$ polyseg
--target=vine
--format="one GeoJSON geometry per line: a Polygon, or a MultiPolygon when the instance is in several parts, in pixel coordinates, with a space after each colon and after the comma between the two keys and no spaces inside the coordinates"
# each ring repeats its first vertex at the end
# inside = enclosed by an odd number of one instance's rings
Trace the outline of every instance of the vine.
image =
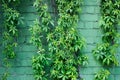
{"type": "Polygon", "coordinates": [[[44,40],[42,39],[46,37],[49,32],[50,28],[49,26],[54,24],[53,23],[53,22],[50,15],[48,11],[48,7],[47,4],[44,3],[43,0],[35,0],[34,5],[37,10],[38,14],[40,18],[41,19],[37,19],[34,23],[36,24],[34,26],[30,28],[31,34],[32,32],[31,43],[33,43],[38,49],[38,55],[33,57],[32,63],[32,67],[34,71],[35,79],[38,80],[47,80],[48,75],[49,75],[46,70],[48,65],[50,61],[50,56],[48,51],[47,53],[48,49],[45,48],[43,41],[47,42],[47,41],[45,38],[44,40]]]}
{"type": "Polygon", "coordinates": [[[53,57],[52,59],[53,63],[52,64],[54,65],[51,70],[51,76],[53,79],[54,80],[77,80],[78,77],[80,80],[80,77],[78,73],[79,71],[78,72],[79,65],[84,65],[81,63],[86,62],[87,58],[88,57],[84,56],[85,60],[81,57],[81,50],[84,45],[85,42],[84,42],[83,38],[78,35],[76,28],[79,16],[80,10],[80,6],[82,2],[81,0],[73,0],[69,1],[63,0],[56,0],[56,2],[58,9],[58,13],[59,17],[58,21],[58,25],[55,29],[54,33],[51,33],[49,38],[47,39],[52,43],[49,43],[49,45],[51,53],[53,53],[53,57]],[[51,48],[52,47],[54,48],[51,48]]]}
{"type": "Polygon", "coordinates": [[[4,45],[3,53],[5,54],[4,63],[6,68],[6,72],[4,73],[2,79],[0,80],[7,80],[7,78],[9,74],[9,73],[8,69],[11,65],[9,61],[10,59],[14,59],[15,57],[15,52],[14,50],[17,45],[16,39],[18,35],[18,31],[17,27],[20,23],[21,19],[20,21],[20,13],[16,10],[16,6],[19,4],[19,0],[2,0],[1,3],[2,1],[3,13],[4,26],[3,29],[4,29],[3,36],[3,47],[4,45]]]}
{"type": "Polygon", "coordinates": [[[101,69],[103,70],[100,70],[97,74],[96,72],[95,79],[96,80],[107,80],[109,75],[110,75],[110,72],[107,70],[101,69]]]}
{"type": "Polygon", "coordinates": [[[93,50],[93,53],[97,60],[98,60],[105,66],[114,66],[116,65],[117,67],[118,63],[118,62],[116,58],[116,49],[118,46],[117,40],[120,34],[117,31],[117,25],[119,22],[120,14],[119,16],[120,12],[120,1],[118,0],[101,0],[101,12],[102,18],[101,16],[100,26],[103,33],[102,40],[103,43],[98,45],[96,48],[96,49],[93,50]]]}
{"type": "Polygon", "coordinates": [[[87,64],[87,56],[83,55],[82,55],[81,51],[84,46],[85,41],[84,40],[83,38],[79,36],[76,29],[77,29],[77,23],[79,19],[80,10],[80,6],[82,2],[81,0],[72,0],[68,1],[64,0],[55,0],[56,4],[58,8],[58,12],[59,18],[58,16],[57,26],[55,26],[53,22],[50,14],[48,11],[48,7],[46,3],[42,0],[35,0],[34,5],[36,8],[38,12],[38,14],[40,18],[34,22],[35,24],[34,26],[30,28],[30,30],[32,34],[31,41],[38,49],[38,55],[34,57],[33,58],[32,62],[33,60],[32,66],[34,71],[35,79],[38,80],[50,80],[48,79],[55,80],[76,80],[81,77],[79,77],[79,67],[87,64]],[[47,48],[45,47],[46,45],[47,47],[47,48]]]}

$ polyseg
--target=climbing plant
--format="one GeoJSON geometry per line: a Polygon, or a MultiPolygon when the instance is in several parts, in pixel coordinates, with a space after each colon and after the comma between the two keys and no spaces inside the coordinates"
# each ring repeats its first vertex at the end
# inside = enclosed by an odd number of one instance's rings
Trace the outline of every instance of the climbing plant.
{"type": "Polygon", "coordinates": [[[107,70],[101,69],[103,70],[100,70],[97,74],[96,72],[95,79],[93,80],[107,80],[109,75],[110,75],[110,72],[107,70]]]}
{"type": "MultiPolygon", "coordinates": [[[[63,0],[56,0],[56,4],[57,4],[59,18],[58,19],[58,24],[55,28],[54,33],[51,33],[49,38],[48,36],[48,38],[50,42],[49,44],[50,52],[53,53],[52,60],[53,61],[52,66],[53,64],[51,71],[51,77],[55,80],[55,79],[60,80],[77,80],[77,78],[80,78],[78,72],[79,65],[83,65],[82,64],[84,61],[84,59],[82,63],[81,56],[81,50],[84,45],[85,42],[84,42],[83,38],[79,36],[76,29],[77,29],[77,24],[79,17],[80,10],[80,6],[82,1],[80,0],[73,0],[69,1],[63,0]]],[[[87,57],[84,56],[85,60],[86,62],[87,57]]]]}
{"type": "Polygon", "coordinates": [[[20,17],[20,13],[18,12],[16,8],[19,3],[19,0],[1,0],[3,12],[3,18],[4,22],[3,27],[4,25],[3,30],[4,30],[3,33],[3,45],[4,47],[3,52],[5,56],[4,61],[4,66],[6,67],[6,71],[3,76],[1,80],[7,80],[7,75],[8,77],[9,73],[8,69],[11,65],[9,61],[10,59],[14,59],[15,57],[15,52],[14,50],[17,45],[16,39],[18,35],[18,31],[17,27],[20,23],[21,21],[20,17]]]}
{"type": "Polygon", "coordinates": [[[72,0],[68,1],[64,0],[55,0],[55,3],[57,8],[58,18],[57,23],[55,26],[53,20],[48,10],[48,5],[42,0],[35,0],[34,5],[36,7],[38,14],[40,18],[35,21],[35,25],[30,28],[30,30],[32,34],[31,41],[38,49],[38,55],[33,58],[32,66],[34,71],[35,79],[38,80],[50,80],[48,79],[57,80],[77,80],[77,78],[81,78],[79,76],[79,66],[82,66],[87,64],[87,56],[82,55],[82,53],[81,51],[85,44],[85,42],[83,38],[77,33],[77,25],[79,18],[80,11],[80,6],[82,2],[81,0],[72,0]]]}
{"type": "MultiPolygon", "coordinates": [[[[120,19],[119,21],[120,17],[120,1],[118,0],[101,0],[101,15],[100,26],[103,33],[102,39],[102,43],[97,46],[96,49],[93,50],[93,53],[97,60],[98,60],[105,66],[111,66],[118,65],[118,62],[116,58],[116,49],[118,46],[118,45],[117,41],[120,36],[120,35],[117,31],[117,24],[118,26],[120,19]]],[[[99,80],[98,78],[97,80],[99,80]]]]}
{"type": "Polygon", "coordinates": [[[35,0],[34,5],[37,10],[38,14],[40,18],[41,19],[37,19],[34,23],[35,24],[34,26],[30,28],[31,34],[32,32],[31,43],[32,43],[38,48],[38,52],[37,50],[38,55],[33,57],[32,63],[32,67],[34,71],[35,79],[38,80],[47,80],[48,75],[49,77],[48,72],[46,72],[46,70],[50,60],[51,60],[47,47],[46,49],[44,45],[45,42],[48,43],[46,37],[50,30],[50,26],[49,28],[50,24],[51,26],[53,25],[53,21],[52,20],[49,12],[48,11],[48,7],[46,3],[45,3],[41,0],[35,0]]]}

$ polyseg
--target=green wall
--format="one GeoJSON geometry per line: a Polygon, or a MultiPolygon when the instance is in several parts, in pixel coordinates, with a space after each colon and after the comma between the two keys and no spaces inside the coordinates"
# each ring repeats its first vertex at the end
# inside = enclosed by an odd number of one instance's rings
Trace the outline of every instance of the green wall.
{"type": "MultiPolygon", "coordinates": [[[[29,43],[30,37],[31,35],[29,31],[30,26],[33,25],[33,21],[37,18],[38,18],[35,8],[33,6],[33,1],[35,0],[22,0],[21,5],[19,8],[19,9],[21,13],[24,18],[24,25],[23,23],[20,27],[19,25],[19,35],[18,40],[17,38],[19,44],[17,48],[16,49],[16,54],[17,54],[15,59],[11,61],[13,66],[9,69],[11,75],[10,75],[8,80],[34,80],[33,75],[32,76],[33,72],[31,66],[31,60],[34,54],[35,56],[36,54],[36,47],[33,45],[29,43]]],[[[89,63],[87,66],[83,67],[80,68],[80,70],[81,76],[87,80],[93,80],[95,72],[96,72],[102,68],[101,64],[96,61],[93,56],[92,51],[95,48],[96,44],[101,42],[101,37],[102,35],[100,30],[98,20],[99,22],[100,16],[100,0],[83,0],[82,12],[80,18],[80,20],[78,24],[78,31],[86,40],[86,46],[83,51],[87,56],[88,54],[89,59],[89,63]]],[[[120,65],[117,67],[109,68],[111,72],[111,74],[109,80],[120,80],[120,65]]],[[[3,61],[2,61],[4,56],[2,53],[2,47],[1,42],[0,45],[0,76],[4,73],[5,69],[3,66],[3,61]]],[[[2,34],[2,16],[0,15],[0,42],[3,40],[1,40],[2,36],[1,36],[2,34]]],[[[120,56],[119,52],[120,52],[119,47],[117,52],[117,57],[120,63],[120,59],[119,56],[120,56]]],[[[51,6],[49,10],[51,13],[51,14],[55,12],[53,7],[52,9],[51,7],[53,6],[49,5],[51,6]]],[[[47,3],[50,3],[50,5],[52,0],[48,0],[51,1],[47,3]]],[[[3,13],[0,10],[0,14],[3,13]]]]}

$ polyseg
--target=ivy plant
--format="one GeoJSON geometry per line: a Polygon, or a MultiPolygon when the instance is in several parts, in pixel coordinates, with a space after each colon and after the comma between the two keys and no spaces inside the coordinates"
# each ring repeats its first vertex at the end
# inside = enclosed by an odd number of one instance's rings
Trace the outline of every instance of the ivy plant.
{"type": "MultiPolygon", "coordinates": [[[[111,66],[116,66],[118,65],[118,61],[116,57],[116,50],[118,46],[118,39],[120,36],[120,35],[117,31],[117,25],[119,24],[120,18],[120,0],[101,0],[101,15],[100,26],[103,34],[102,37],[102,43],[98,45],[97,46],[93,51],[93,53],[96,59],[100,61],[103,65],[104,66],[108,66],[113,67],[111,66]]],[[[95,75],[95,80],[107,80],[107,78],[110,73],[108,70],[102,70],[95,75]]]]}
{"type": "Polygon", "coordinates": [[[64,0],[55,0],[55,2],[57,6],[58,18],[57,23],[55,26],[51,16],[48,10],[48,5],[42,0],[35,0],[34,5],[36,8],[40,19],[36,20],[34,26],[31,27],[30,30],[32,34],[31,41],[38,49],[38,55],[34,57],[32,61],[33,63],[32,67],[33,67],[35,78],[37,80],[50,80],[48,79],[55,80],[78,80],[76,79],[80,78],[79,73],[79,66],[83,66],[87,64],[88,57],[84,55],[83,55],[81,51],[85,44],[85,40],[79,35],[78,36],[77,27],[77,23],[79,19],[79,15],[81,10],[80,7],[80,6],[82,2],[81,0],[72,0],[68,1],[64,0]]]}
{"type": "Polygon", "coordinates": [[[108,80],[108,75],[109,77],[110,73],[108,70],[103,69],[99,71],[95,74],[95,79],[93,80],[108,80]]]}
{"type": "Polygon", "coordinates": [[[98,61],[99,59],[101,63],[105,66],[105,65],[110,66],[108,65],[113,66],[114,64],[117,65],[118,65],[118,62],[115,56],[116,50],[115,52],[116,46],[114,45],[115,46],[110,46],[110,44],[108,43],[105,43],[98,45],[94,51],[93,50],[94,55],[98,61]]]}
{"type": "Polygon", "coordinates": [[[10,59],[14,59],[15,57],[15,52],[14,50],[17,45],[17,43],[16,39],[18,35],[18,31],[17,27],[20,23],[21,21],[20,14],[16,9],[17,4],[18,0],[1,0],[2,3],[3,15],[4,24],[3,31],[4,29],[3,34],[3,48],[4,46],[3,52],[5,56],[4,61],[4,66],[7,68],[5,74],[4,72],[2,79],[0,80],[7,80],[7,75],[8,77],[9,73],[8,69],[11,65],[9,61],[10,59]]]}
{"type": "Polygon", "coordinates": [[[34,23],[34,27],[33,25],[30,29],[31,34],[32,32],[31,43],[32,43],[36,46],[38,50],[37,53],[38,53],[36,57],[35,55],[32,60],[32,67],[34,71],[35,79],[38,80],[47,80],[49,75],[49,71],[47,71],[48,68],[46,67],[49,67],[50,61],[51,60],[49,52],[47,52],[48,50],[48,48],[45,48],[45,44],[44,44],[45,42],[48,43],[46,38],[44,37],[49,33],[50,29],[49,25],[50,26],[53,26],[53,22],[51,18],[49,11],[48,13],[48,8],[47,4],[43,3],[43,1],[41,0],[35,0],[34,5],[34,6],[37,10],[38,14],[40,18],[41,19],[37,19],[34,23]]]}
{"type": "Polygon", "coordinates": [[[102,0],[101,3],[102,4],[101,7],[101,15],[100,26],[103,33],[102,40],[103,43],[97,46],[96,49],[93,50],[93,52],[97,59],[101,61],[104,65],[109,65],[107,66],[114,65],[118,65],[118,62],[115,55],[116,53],[116,49],[118,46],[118,45],[117,41],[120,36],[120,35],[117,31],[117,24],[119,23],[120,13],[120,1],[118,0],[114,0],[116,1],[111,0],[105,1],[107,0],[102,0]]]}
{"type": "Polygon", "coordinates": [[[3,38],[5,49],[4,48],[4,53],[6,53],[7,58],[14,58],[15,56],[14,47],[18,46],[17,45],[16,40],[15,42],[15,37],[19,36],[18,35],[18,31],[17,28],[16,28],[19,23],[18,20],[20,16],[20,15],[17,11],[10,8],[5,4],[3,5],[4,9],[4,18],[5,16],[4,20],[5,18],[4,26],[5,26],[4,30],[5,30],[3,34],[3,38]]]}
{"type": "Polygon", "coordinates": [[[79,76],[78,71],[78,64],[79,66],[78,61],[79,61],[78,58],[82,56],[79,55],[81,54],[80,51],[84,45],[84,39],[79,36],[78,35],[76,29],[76,25],[78,21],[78,18],[80,10],[81,0],[74,1],[56,0],[56,3],[58,7],[59,17],[58,21],[58,25],[55,29],[54,33],[50,34],[52,35],[50,41],[53,42],[49,44],[49,47],[53,47],[54,48],[50,48],[51,53],[55,53],[53,55],[53,62],[52,64],[54,65],[51,70],[51,77],[54,79],[63,80],[67,80],[71,79],[72,80],[76,80],[78,77],[79,76]]]}

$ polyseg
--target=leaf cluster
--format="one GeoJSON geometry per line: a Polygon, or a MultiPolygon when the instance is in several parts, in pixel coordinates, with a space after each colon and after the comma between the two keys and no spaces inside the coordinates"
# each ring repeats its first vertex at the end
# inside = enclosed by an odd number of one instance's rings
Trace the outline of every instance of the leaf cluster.
{"type": "Polygon", "coordinates": [[[69,1],[61,0],[56,0],[56,3],[58,7],[59,17],[58,21],[58,25],[55,29],[54,33],[51,33],[50,36],[49,40],[51,43],[50,42],[49,47],[52,54],[53,52],[53,62],[52,64],[54,65],[51,70],[51,75],[53,79],[62,80],[75,80],[77,79],[79,74],[78,73],[78,65],[83,65],[84,62],[85,64],[83,57],[80,56],[81,52],[80,51],[84,45],[84,39],[78,35],[76,28],[77,22],[78,22],[78,18],[80,10],[81,1],[79,0],[75,1],[73,0],[69,1]]]}
{"type": "MultiPolygon", "coordinates": [[[[100,26],[103,33],[102,40],[103,43],[102,43],[98,45],[97,46],[93,51],[93,53],[97,60],[98,60],[105,66],[111,66],[118,65],[118,60],[116,58],[116,50],[118,46],[117,40],[120,36],[120,35],[117,31],[117,25],[119,24],[120,18],[120,0],[101,0],[101,15],[100,26]]],[[[102,70],[98,72],[95,76],[95,80],[107,80],[108,77],[110,73],[108,70],[102,70]]]]}
{"type": "Polygon", "coordinates": [[[117,24],[119,24],[120,18],[120,1],[118,0],[102,0],[101,3],[102,4],[101,7],[101,15],[100,26],[102,30],[103,34],[102,39],[103,43],[97,46],[95,50],[93,50],[93,52],[95,56],[98,59],[96,60],[100,60],[104,65],[112,66],[110,65],[118,65],[118,62],[115,55],[116,54],[116,50],[118,45],[117,41],[120,36],[120,35],[117,31],[117,24]]]}
{"type": "Polygon", "coordinates": [[[108,80],[108,75],[109,77],[110,73],[108,70],[103,69],[101,70],[95,74],[95,79],[93,80],[108,80]]]}
{"type": "Polygon", "coordinates": [[[20,13],[17,11],[11,8],[9,8],[7,4],[3,4],[3,6],[2,4],[3,8],[4,14],[3,12],[4,18],[4,25],[3,40],[3,44],[5,47],[3,52],[4,52],[5,55],[6,53],[6,57],[9,58],[14,58],[15,56],[14,47],[18,46],[17,45],[16,40],[17,35],[18,37],[18,31],[17,27],[20,23],[20,19],[19,21],[20,17],[20,13]]]}
{"type": "Polygon", "coordinates": [[[105,67],[106,65],[109,66],[118,65],[118,62],[115,55],[116,51],[116,46],[114,45],[115,46],[110,46],[110,44],[108,43],[104,43],[99,45],[96,47],[97,48],[93,50],[93,53],[97,60],[99,60],[105,67]]]}
{"type": "Polygon", "coordinates": [[[41,52],[37,52],[39,53],[38,56],[34,56],[32,60],[32,64],[33,66],[32,67],[34,71],[35,75],[35,79],[38,80],[47,80],[48,74],[46,72],[48,71],[45,70],[47,65],[50,63],[48,63],[49,59],[50,58],[46,58],[48,57],[44,54],[41,54],[41,52]]]}
{"type": "Polygon", "coordinates": [[[36,80],[48,80],[49,74],[50,73],[49,70],[46,69],[49,69],[51,60],[48,50],[48,48],[45,48],[45,44],[44,44],[45,42],[48,43],[46,37],[48,34],[50,30],[50,27],[49,26],[53,25],[53,22],[50,15],[48,11],[48,7],[47,4],[43,4],[43,0],[35,0],[34,5],[34,6],[37,10],[38,14],[40,18],[41,19],[36,19],[38,20],[34,21],[34,27],[33,25],[30,29],[31,35],[32,33],[31,40],[30,42],[36,46],[38,50],[37,52],[38,52],[37,56],[34,56],[32,60],[32,67],[34,71],[34,76],[36,80]]]}
{"type": "Polygon", "coordinates": [[[57,9],[59,18],[58,16],[57,26],[54,26],[54,24],[50,14],[48,11],[48,7],[46,3],[42,0],[35,0],[34,5],[36,8],[40,19],[36,20],[35,23],[35,24],[30,30],[32,34],[31,41],[38,49],[38,53],[37,57],[34,57],[33,60],[33,69],[35,74],[35,79],[40,80],[50,80],[48,79],[55,80],[77,80],[78,76],[79,78],[78,70],[79,66],[83,66],[87,64],[88,57],[84,55],[83,56],[81,51],[85,44],[85,40],[80,36],[78,35],[77,28],[77,23],[79,19],[79,14],[81,10],[80,11],[80,6],[82,2],[81,0],[67,0],[69,1],[63,0],[56,0],[57,9]],[[43,44],[46,43],[47,43],[47,45],[43,44]],[[48,69],[47,71],[45,70],[48,69]],[[52,29],[51,27],[52,25],[52,29]]]}
{"type": "MultiPolygon", "coordinates": [[[[17,45],[16,39],[18,35],[18,31],[17,27],[21,22],[22,21],[20,17],[20,13],[15,9],[16,7],[16,5],[19,0],[1,0],[1,3],[3,11],[3,19],[4,21],[3,26],[4,24],[3,29],[3,41],[2,41],[4,49],[3,48],[3,52],[5,56],[4,60],[4,64],[6,68],[6,71],[11,65],[9,61],[9,59],[14,59],[15,57],[15,52],[14,50],[17,45]]],[[[9,74],[8,70],[7,72],[4,73],[3,76],[2,80],[7,80],[7,78],[9,74]]]]}

